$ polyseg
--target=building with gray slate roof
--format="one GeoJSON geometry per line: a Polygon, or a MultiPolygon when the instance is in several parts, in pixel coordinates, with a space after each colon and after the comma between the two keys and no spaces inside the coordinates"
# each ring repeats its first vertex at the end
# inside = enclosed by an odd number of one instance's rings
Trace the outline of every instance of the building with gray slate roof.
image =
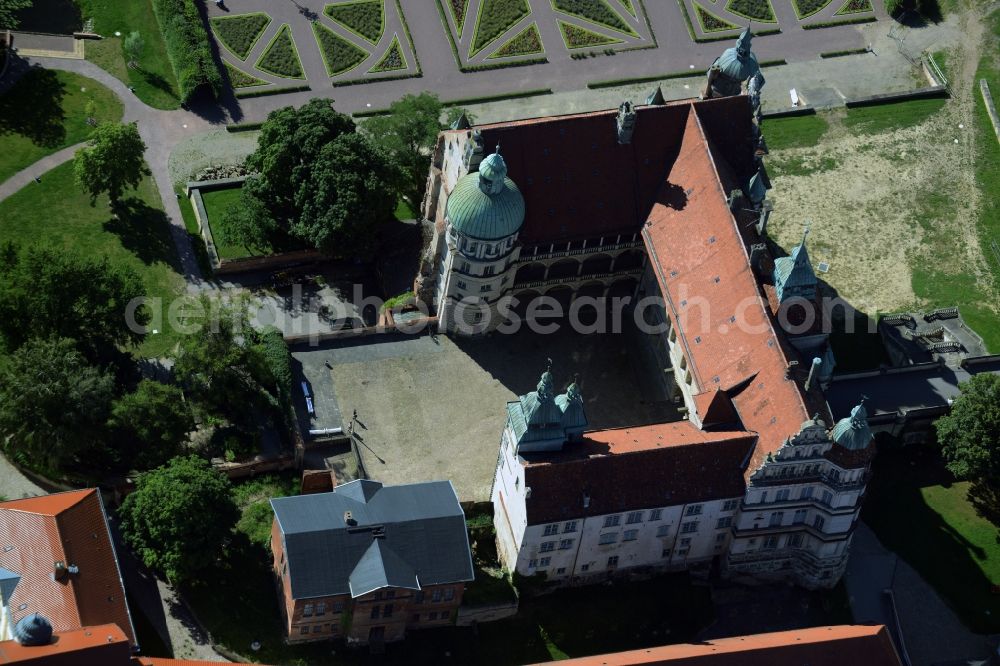
{"type": "Polygon", "coordinates": [[[344,638],[351,642],[375,644],[402,639],[408,629],[449,624],[463,594],[465,583],[473,580],[473,567],[464,514],[450,480],[387,487],[372,480],[357,480],[328,492],[271,499],[275,517],[271,533],[275,572],[289,642],[300,642],[344,638]]]}

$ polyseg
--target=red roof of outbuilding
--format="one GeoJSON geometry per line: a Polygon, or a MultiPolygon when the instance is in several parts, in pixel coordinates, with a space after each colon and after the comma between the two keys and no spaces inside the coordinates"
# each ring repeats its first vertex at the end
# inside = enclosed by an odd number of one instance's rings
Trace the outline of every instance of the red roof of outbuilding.
{"type": "Polygon", "coordinates": [[[682,644],[559,661],[562,666],[801,666],[842,666],[847,663],[868,666],[901,666],[901,662],[885,625],[841,625],[710,640],[695,644],[682,644]]]}
{"type": "Polygon", "coordinates": [[[0,503],[0,566],[19,575],[21,579],[9,601],[13,622],[37,612],[47,618],[57,632],[74,631],[86,626],[114,623],[124,630],[134,645],[135,639],[124,590],[101,499],[97,489],[86,489],[0,503]],[[58,580],[53,577],[55,562],[78,566],[78,573],[66,573],[58,580]]]}

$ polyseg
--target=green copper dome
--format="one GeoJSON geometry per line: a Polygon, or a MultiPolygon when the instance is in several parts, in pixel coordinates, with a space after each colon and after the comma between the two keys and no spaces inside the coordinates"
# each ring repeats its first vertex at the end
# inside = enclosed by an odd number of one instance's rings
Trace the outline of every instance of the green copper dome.
{"type": "Polygon", "coordinates": [[[747,27],[738,39],[735,47],[727,49],[714,64],[723,74],[737,81],[746,81],[760,71],[759,65],[756,57],[751,50],[751,44],[752,34],[747,27]]]}
{"type": "Polygon", "coordinates": [[[447,202],[447,218],[459,233],[478,240],[499,240],[517,233],[523,224],[525,213],[524,199],[516,185],[507,175],[507,166],[498,151],[483,160],[477,173],[470,173],[459,179],[447,202]]]}
{"type": "Polygon", "coordinates": [[[862,402],[853,408],[850,416],[840,420],[831,431],[830,435],[834,442],[849,450],[862,450],[866,448],[874,437],[867,421],[867,412],[862,402]]]}

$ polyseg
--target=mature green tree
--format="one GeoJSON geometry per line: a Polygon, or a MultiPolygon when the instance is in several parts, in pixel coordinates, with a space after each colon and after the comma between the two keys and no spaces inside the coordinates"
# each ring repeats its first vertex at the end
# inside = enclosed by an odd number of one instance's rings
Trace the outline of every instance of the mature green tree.
{"type": "Polygon", "coordinates": [[[23,345],[0,363],[0,441],[7,453],[31,466],[57,467],[101,438],[113,398],[114,382],[110,376],[89,364],[76,348],[72,339],[33,339],[23,345]]]}
{"type": "Polygon", "coordinates": [[[16,29],[19,23],[16,14],[21,10],[28,8],[33,4],[33,0],[0,0],[0,28],[5,29],[16,29]]]}
{"type": "Polygon", "coordinates": [[[184,401],[183,393],[177,387],[150,380],[142,380],[133,393],[126,394],[113,403],[110,424],[115,437],[121,462],[137,469],[148,469],[162,465],[183,451],[183,446],[195,425],[190,409],[184,401]]]}
{"type": "Polygon", "coordinates": [[[174,367],[174,375],[194,403],[208,414],[228,419],[239,428],[248,432],[255,432],[259,416],[267,417],[273,414],[278,402],[273,373],[259,342],[259,334],[250,326],[244,312],[231,308],[217,308],[204,299],[200,302],[205,312],[214,311],[193,333],[181,339],[174,367]]]}
{"type": "Polygon", "coordinates": [[[227,209],[220,221],[220,226],[230,242],[252,248],[266,247],[276,234],[282,231],[269,210],[257,196],[255,182],[260,176],[252,175],[246,180],[238,202],[227,209]]]}
{"type": "Polygon", "coordinates": [[[145,42],[138,31],[131,31],[125,38],[123,42],[123,49],[128,59],[128,67],[133,68],[137,68],[140,59],[145,46],[145,42]]]}
{"type": "Polygon", "coordinates": [[[390,218],[395,208],[392,184],[397,174],[381,150],[366,136],[356,133],[340,135],[323,148],[314,164],[309,184],[300,190],[296,202],[299,214],[291,226],[292,234],[329,254],[343,257],[368,254],[374,246],[375,225],[390,218]]]}
{"type": "Polygon", "coordinates": [[[33,246],[19,252],[15,246],[8,244],[0,248],[0,346],[10,351],[20,347],[29,337],[60,337],[74,340],[82,352],[94,363],[105,364],[117,358],[118,348],[140,344],[144,336],[140,328],[148,323],[150,316],[145,306],[136,310],[130,324],[126,317],[129,304],[145,296],[145,289],[141,278],[135,270],[125,264],[112,264],[106,257],[87,259],[69,251],[33,246]]]}
{"type": "Polygon", "coordinates": [[[114,206],[126,188],[136,189],[144,177],[150,174],[143,157],[146,148],[135,123],[128,124],[105,122],[97,126],[88,146],[77,151],[74,160],[74,173],[77,183],[91,198],[91,204],[94,205],[98,196],[106,193],[114,206]]]}
{"type": "Polygon", "coordinates": [[[1000,488],[1000,376],[988,373],[976,374],[961,386],[961,394],[953,403],[949,414],[938,419],[936,423],[937,436],[949,469],[957,478],[983,481],[992,486],[1000,488]]]}
{"type": "Polygon", "coordinates": [[[241,514],[234,502],[230,481],[206,461],[196,456],[173,458],[168,465],[138,476],[135,491],[126,498],[119,512],[123,537],[148,567],[164,573],[173,582],[193,579],[198,573],[211,566],[222,553],[224,545],[241,514]]]}
{"type": "Polygon", "coordinates": [[[432,154],[440,131],[459,119],[464,112],[472,123],[471,114],[458,107],[450,107],[445,114],[446,122],[441,122],[443,107],[438,96],[425,92],[418,95],[407,94],[391,105],[388,114],[371,118],[364,123],[363,128],[371,134],[401,171],[398,183],[398,193],[414,211],[419,211],[423,200],[432,154]]]}

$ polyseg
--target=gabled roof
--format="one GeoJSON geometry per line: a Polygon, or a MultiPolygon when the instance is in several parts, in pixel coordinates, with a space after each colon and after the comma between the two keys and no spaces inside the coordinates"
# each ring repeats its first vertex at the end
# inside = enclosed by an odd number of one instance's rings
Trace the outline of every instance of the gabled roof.
{"type": "Polygon", "coordinates": [[[72,631],[85,626],[115,623],[124,630],[132,643],[136,642],[123,586],[100,495],[96,489],[86,489],[0,503],[0,567],[18,574],[21,578],[9,601],[13,623],[34,612],[46,617],[57,632],[72,631]],[[59,580],[53,577],[55,562],[79,568],[77,573],[66,572],[59,580]]]}
{"type": "Polygon", "coordinates": [[[423,586],[473,580],[473,572],[464,514],[450,481],[429,482],[385,487],[376,481],[362,480],[339,486],[332,492],[271,499],[271,503],[283,538],[292,598],[300,599],[351,593],[354,597],[387,586],[418,588],[423,586]],[[350,512],[352,524],[345,522],[346,512],[350,512]]]}
{"type": "Polygon", "coordinates": [[[717,387],[715,391],[699,394],[694,396],[697,414],[704,428],[719,425],[735,425],[741,421],[732,401],[727,392],[722,390],[717,387]]]}
{"type": "Polygon", "coordinates": [[[843,666],[848,663],[869,666],[902,666],[888,631],[884,625],[843,625],[811,628],[746,636],[707,640],[696,644],[679,644],[561,661],[559,665],[570,666],[843,666]]]}
{"type": "Polygon", "coordinates": [[[742,496],[745,488],[743,465],[753,448],[755,435],[742,431],[711,432],[700,430],[687,420],[676,422],[584,433],[583,441],[567,443],[562,452],[543,454],[525,454],[525,486],[532,491],[526,502],[528,525],[641,509],[742,496]]]}
{"type": "Polygon", "coordinates": [[[748,242],[759,242],[758,238],[744,238],[744,234],[755,234],[751,225],[738,225],[727,203],[726,189],[735,186],[747,166],[730,164],[718,138],[739,129],[740,118],[751,116],[745,96],[736,98],[746,107],[740,112],[733,110],[735,128],[726,129],[725,121],[713,110],[705,117],[713,128],[710,141],[701,127],[702,106],[688,116],[680,151],[654,203],[643,232],[646,247],[690,369],[699,391],[727,390],[744,428],[760,436],[747,474],[758,468],[768,452],[775,450],[812,415],[802,389],[787,370],[794,355],[777,332],[749,261],[748,242]]]}

